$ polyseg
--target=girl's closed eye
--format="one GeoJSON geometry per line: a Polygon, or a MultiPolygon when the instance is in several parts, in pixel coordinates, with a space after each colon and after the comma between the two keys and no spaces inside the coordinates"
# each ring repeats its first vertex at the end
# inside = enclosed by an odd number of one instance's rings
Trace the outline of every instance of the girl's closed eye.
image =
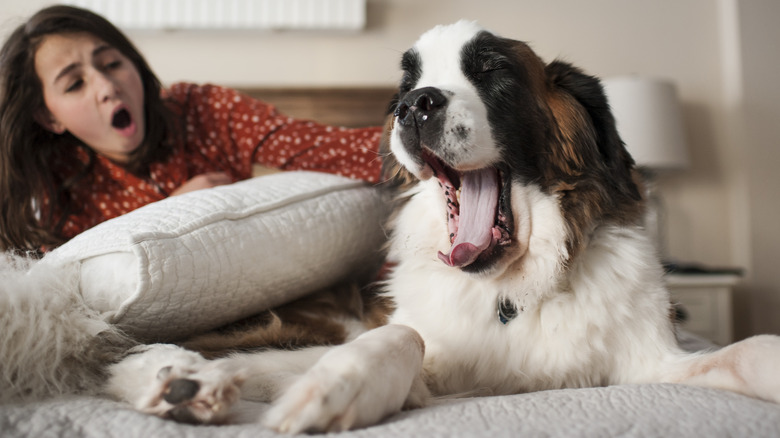
{"type": "Polygon", "coordinates": [[[69,85],[66,89],[66,93],[74,92],[77,91],[82,88],[84,82],[82,78],[78,78],[69,85]]]}

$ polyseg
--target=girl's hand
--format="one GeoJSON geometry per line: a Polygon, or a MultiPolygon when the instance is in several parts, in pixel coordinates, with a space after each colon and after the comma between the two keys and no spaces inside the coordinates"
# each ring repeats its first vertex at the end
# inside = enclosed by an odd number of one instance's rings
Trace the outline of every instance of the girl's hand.
{"type": "Polygon", "coordinates": [[[171,196],[179,195],[197,190],[224,185],[232,183],[232,179],[225,172],[210,172],[201,174],[194,177],[183,184],[171,193],[171,196]]]}

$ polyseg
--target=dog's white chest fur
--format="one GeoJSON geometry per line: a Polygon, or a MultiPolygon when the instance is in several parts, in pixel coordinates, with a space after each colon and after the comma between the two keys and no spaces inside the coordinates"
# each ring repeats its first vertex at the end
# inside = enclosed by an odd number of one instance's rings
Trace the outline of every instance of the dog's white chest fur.
{"type": "MultiPolygon", "coordinates": [[[[513,186],[513,205],[529,209],[514,215],[524,215],[533,228],[526,253],[499,272],[469,274],[444,264],[435,255],[448,244],[444,210],[430,207],[442,202],[434,182],[424,182],[398,217],[390,257],[397,265],[388,288],[398,307],[390,322],[412,326],[420,333],[426,344],[425,368],[436,379],[432,386],[435,392],[447,394],[487,389],[495,393],[513,393],[544,388],[604,385],[622,381],[619,370],[629,362],[641,363],[645,356],[661,356],[662,350],[646,349],[647,337],[666,347],[674,344],[665,310],[669,301],[655,264],[648,264],[646,258],[652,256],[653,250],[643,235],[636,231],[611,227],[595,231],[586,254],[581,256],[577,265],[564,269],[566,229],[555,199],[530,186],[513,186]],[[504,325],[498,318],[498,303],[505,298],[515,305],[517,316],[504,325]],[[634,342],[644,348],[632,348],[634,342]]],[[[642,372],[650,379],[654,371],[647,369],[642,372]]]]}

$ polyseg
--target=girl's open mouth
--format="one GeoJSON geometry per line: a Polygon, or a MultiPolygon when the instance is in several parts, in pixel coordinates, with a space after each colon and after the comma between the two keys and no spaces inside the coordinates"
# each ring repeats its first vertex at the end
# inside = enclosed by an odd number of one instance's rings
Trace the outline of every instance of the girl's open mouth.
{"type": "Polygon", "coordinates": [[[117,129],[121,135],[125,136],[129,136],[134,134],[136,130],[136,125],[133,120],[132,116],[126,107],[120,107],[114,114],[112,118],[111,124],[113,128],[117,129]]]}

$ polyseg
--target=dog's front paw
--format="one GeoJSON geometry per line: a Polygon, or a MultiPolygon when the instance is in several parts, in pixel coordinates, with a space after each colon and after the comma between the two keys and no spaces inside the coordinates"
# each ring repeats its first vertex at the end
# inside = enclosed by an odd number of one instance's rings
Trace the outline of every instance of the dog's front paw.
{"type": "Polygon", "coordinates": [[[358,411],[356,404],[363,389],[360,380],[346,376],[340,376],[320,370],[321,372],[309,372],[301,378],[275,403],[273,408],[266,414],[264,425],[283,433],[318,432],[334,432],[346,430],[354,426],[358,411]]]}
{"type": "Polygon", "coordinates": [[[110,369],[111,375],[106,390],[116,398],[127,401],[140,411],[182,422],[193,423],[219,423],[225,420],[231,408],[240,398],[240,386],[244,379],[243,373],[233,368],[227,360],[208,361],[198,354],[172,345],[159,345],[144,346],[110,369]]]}
{"type": "Polygon", "coordinates": [[[385,326],[362,335],[351,343],[336,347],[323,356],[310,370],[301,377],[280,397],[266,414],[263,424],[282,433],[320,432],[332,432],[367,426],[378,422],[388,415],[400,410],[409,394],[412,383],[420,374],[424,349],[421,338],[414,330],[403,326],[385,326]]]}
{"type": "Polygon", "coordinates": [[[186,423],[220,423],[227,417],[230,409],[240,398],[240,386],[244,379],[242,375],[226,370],[219,361],[209,362],[200,369],[196,370],[177,369],[171,366],[164,367],[158,373],[160,399],[156,410],[163,413],[163,417],[186,423]]]}

